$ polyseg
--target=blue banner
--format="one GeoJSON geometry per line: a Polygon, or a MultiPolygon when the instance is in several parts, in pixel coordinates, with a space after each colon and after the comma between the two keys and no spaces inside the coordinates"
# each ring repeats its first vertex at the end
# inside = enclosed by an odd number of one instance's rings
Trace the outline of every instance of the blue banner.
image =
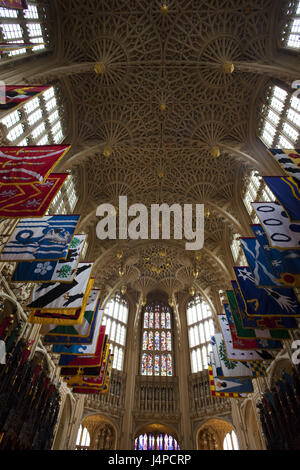
{"type": "Polygon", "coordinates": [[[254,277],[257,286],[265,286],[269,287],[274,286],[282,286],[282,282],[277,278],[272,269],[271,265],[262,248],[259,242],[256,238],[241,238],[240,241],[248,263],[254,277]]]}
{"type": "Polygon", "coordinates": [[[11,281],[16,282],[72,282],[74,278],[81,253],[85,243],[86,235],[75,235],[73,238],[68,251],[67,257],[65,260],[51,261],[47,261],[19,262],[13,275],[11,281]]]}
{"type": "Polygon", "coordinates": [[[246,305],[242,296],[237,282],[233,281],[231,282],[233,289],[238,305],[244,329],[245,328],[258,328],[281,329],[294,329],[298,328],[297,320],[292,317],[282,317],[278,316],[274,317],[267,317],[258,315],[254,316],[249,316],[245,313],[245,309],[246,305]]]}
{"type": "Polygon", "coordinates": [[[293,286],[297,287],[300,286],[300,250],[296,249],[279,250],[270,246],[269,243],[268,238],[260,224],[254,224],[250,226],[254,234],[262,248],[265,256],[268,260],[271,267],[277,279],[281,279],[283,283],[288,286],[293,286]]]}
{"type": "Polygon", "coordinates": [[[14,261],[25,260],[29,261],[40,260],[54,260],[65,259],[75,231],[80,215],[55,215],[53,216],[46,216],[42,218],[31,218],[21,219],[5,246],[0,255],[0,261],[14,261]]]}
{"type": "Polygon", "coordinates": [[[248,267],[234,267],[235,274],[245,303],[245,311],[248,315],[285,316],[300,316],[300,305],[293,289],[281,287],[267,288],[261,287],[257,287],[255,283],[255,279],[251,271],[248,267]]]}
{"type": "Polygon", "coordinates": [[[288,214],[291,221],[300,221],[300,189],[297,183],[292,177],[288,177],[264,176],[264,180],[274,194],[277,199],[284,208],[288,214]]]}

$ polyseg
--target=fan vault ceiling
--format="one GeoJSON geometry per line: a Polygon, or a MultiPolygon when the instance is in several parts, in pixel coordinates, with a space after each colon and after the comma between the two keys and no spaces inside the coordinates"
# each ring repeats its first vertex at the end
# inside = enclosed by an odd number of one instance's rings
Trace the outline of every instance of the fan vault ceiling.
{"type": "Polygon", "coordinates": [[[66,98],[67,119],[70,131],[69,138],[79,156],[65,161],[65,167],[75,169],[80,181],[81,193],[78,207],[82,215],[81,228],[89,231],[89,256],[96,260],[95,278],[98,284],[112,289],[125,284],[145,294],[158,287],[170,295],[193,286],[207,292],[224,287],[230,279],[229,244],[233,233],[240,233],[243,229],[238,202],[242,184],[250,169],[249,163],[223,149],[219,158],[212,158],[211,151],[214,146],[241,149],[255,138],[249,120],[254,98],[270,78],[250,65],[268,62],[271,32],[278,3],[273,0],[168,0],[166,13],[161,10],[162,1],[156,0],[68,0],[53,0],[50,5],[56,26],[56,66],[39,75],[40,82],[47,79],[59,85],[66,98]],[[142,203],[148,206],[153,203],[205,203],[211,213],[205,220],[205,245],[197,262],[194,252],[184,251],[184,241],[99,241],[95,234],[95,209],[100,203],[109,202],[117,206],[119,195],[127,195],[129,203],[142,203]],[[103,149],[108,149],[108,156],[104,156],[103,149]],[[192,273],[196,264],[198,275],[192,273]],[[120,277],[120,266],[124,271],[120,277]]]}

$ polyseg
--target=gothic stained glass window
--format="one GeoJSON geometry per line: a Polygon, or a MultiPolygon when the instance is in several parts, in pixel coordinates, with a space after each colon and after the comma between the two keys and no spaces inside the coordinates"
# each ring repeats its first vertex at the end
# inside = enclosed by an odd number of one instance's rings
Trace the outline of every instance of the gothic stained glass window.
{"type": "Polygon", "coordinates": [[[211,350],[211,338],[214,334],[214,328],[213,315],[209,305],[198,296],[197,296],[189,302],[186,313],[187,315],[187,320],[190,354],[192,374],[207,369],[207,356],[211,350]]]}
{"type": "Polygon", "coordinates": [[[260,106],[258,124],[258,135],[265,145],[269,148],[277,148],[294,149],[299,139],[300,131],[300,100],[295,95],[296,90],[291,89],[288,91],[270,81],[266,86],[264,96],[264,100],[260,106]]]}
{"type": "Polygon", "coordinates": [[[77,450],[89,447],[90,445],[90,435],[86,427],[83,428],[82,425],[80,425],[77,436],[76,443],[76,448],[77,450]]]}
{"type": "Polygon", "coordinates": [[[106,333],[109,337],[109,341],[111,345],[114,356],[113,366],[112,367],[118,370],[123,370],[123,364],[124,360],[128,315],[128,304],[125,298],[119,293],[118,293],[105,305],[102,324],[106,326],[106,333]]]}
{"type": "Polygon", "coordinates": [[[298,50],[300,49],[300,1],[287,2],[285,5],[285,2],[282,2],[283,5],[280,14],[284,19],[282,23],[282,28],[279,32],[280,47],[289,49],[298,50]]]}
{"type": "Polygon", "coordinates": [[[143,329],[142,336],[141,375],[172,376],[174,373],[172,339],[172,325],[171,310],[169,306],[161,302],[155,302],[145,307],[144,316],[142,320],[143,329]]]}

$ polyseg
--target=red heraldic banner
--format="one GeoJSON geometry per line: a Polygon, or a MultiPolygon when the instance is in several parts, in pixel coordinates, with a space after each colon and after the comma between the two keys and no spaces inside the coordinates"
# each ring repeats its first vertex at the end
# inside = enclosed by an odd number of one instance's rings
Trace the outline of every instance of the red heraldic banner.
{"type": "Polygon", "coordinates": [[[5,94],[5,103],[0,103],[0,111],[12,110],[18,107],[23,104],[30,99],[42,93],[51,87],[49,86],[35,86],[13,85],[7,85],[2,87],[2,93],[5,94]]]}
{"type": "Polygon", "coordinates": [[[69,145],[53,145],[49,146],[17,147],[0,147],[0,183],[5,184],[28,184],[40,182],[44,182],[50,174],[54,167],[65,154],[67,153],[71,146],[69,145]]]}
{"type": "Polygon", "coordinates": [[[27,9],[28,7],[27,2],[24,0],[0,0],[0,7],[10,8],[15,9],[27,9]]]}
{"type": "Polygon", "coordinates": [[[16,218],[37,217],[43,217],[57,193],[69,175],[68,174],[54,173],[49,176],[45,182],[41,183],[22,184],[0,185],[0,217],[16,218]]]}

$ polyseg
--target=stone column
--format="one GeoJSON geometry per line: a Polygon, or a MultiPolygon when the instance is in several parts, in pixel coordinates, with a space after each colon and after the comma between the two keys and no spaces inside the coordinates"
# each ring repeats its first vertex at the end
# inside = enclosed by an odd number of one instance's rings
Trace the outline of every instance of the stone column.
{"type": "MultiPolygon", "coordinates": [[[[139,312],[140,306],[139,302],[135,306],[133,302],[129,302],[129,317],[127,334],[124,370],[126,375],[125,384],[124,414],[121,426],[121,434],[119,437],[119,444],[116,444],[120,450],[132,450],[133,446],[133,417],[132,415],[135,404],[135,378],[138,372],[139,362],[139,356],[138,351],[139,343],[138,339],[140,335],[136,335],[135,341],[130,340],[135,337],[135,332],[133,331],[135,322],[134,321],[139,312]]],[[[139,328],[140,323],[134,327],[139,328]]]]}
{"type": "Polygon", "coordinates": [[[181,440],[180,445],[183,450],[191,450],[196,449],[194,439],[192,432],[190,416],[189,389],[189,383],[188,379],[190,370],[189,347],[188,340],[188,336],[186,320],[185,306],[182,304],[176,308],[178,308],[181,321],[180,336],[180,346],[178,345],[178,341],[176,341],[175,356],[177,360],[176,362],[178,379],[179,394],[180,400],[181,422],[181,436],[178,438],[181,440]]]}

